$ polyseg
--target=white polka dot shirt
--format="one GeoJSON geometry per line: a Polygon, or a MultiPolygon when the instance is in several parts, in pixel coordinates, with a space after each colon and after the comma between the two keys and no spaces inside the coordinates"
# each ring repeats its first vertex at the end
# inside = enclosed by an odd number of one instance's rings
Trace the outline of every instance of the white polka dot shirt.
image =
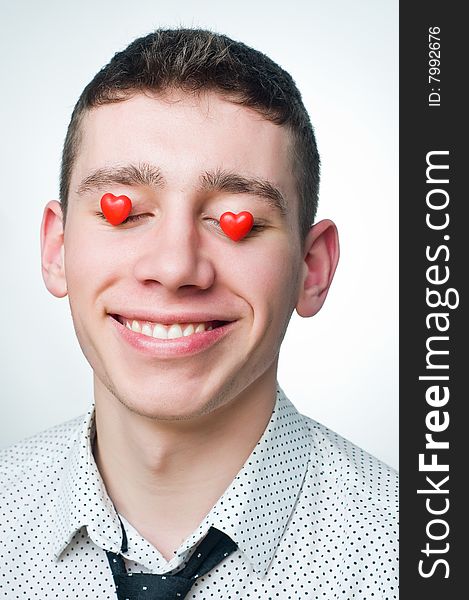
{"type": "MultiPolygon", "coordinates": [[[[182,544],[169,562],[120,515],[128,536],[128,550],[123,556],[128,573],[169,573],[183,568],[198,544],[212,525],[230,536],[239,548],[208,573],[196,580],[186,598],[195,600],[264,599],[370,599],[391,600],[397,598],[397,475],[392,469],[310,418],[300,414],[279,387],[275,407],[268,426],[248,459],[228,488],[197,528],[182,544]]],[[[117,594],[105,550],[117,553],[121,550],[122,532],[118,516],[94,461],[93,452],[95,430],[93,402],[87,414],[44,431],[0,451],[0,599],[116,600],[117,594]]]]}

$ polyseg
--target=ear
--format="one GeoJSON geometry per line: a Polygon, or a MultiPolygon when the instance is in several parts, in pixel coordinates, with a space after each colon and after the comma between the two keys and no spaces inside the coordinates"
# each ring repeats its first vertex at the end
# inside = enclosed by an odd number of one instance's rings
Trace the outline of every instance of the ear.
{"type": "Polygon", "coordinates": [[[304,246],[304,254],[303,275],[296,309],[298,314],[303,317],[309,317],[315,315],[323,305],[333,278],[339,258],[339,246],[337,228],[331,220],[323,220],[312,226],[306,238],[304,246]]]}
{"type": "Polygon", "coordinates": [[[41,245],[42,273],[45,284],[48,290],[55,296],[60,298],[67,295],[67,289],[64,264],[64,234],[62,209],[59,202],[54,200],[47,203],[44,212],[41,227],[41,245]]]}

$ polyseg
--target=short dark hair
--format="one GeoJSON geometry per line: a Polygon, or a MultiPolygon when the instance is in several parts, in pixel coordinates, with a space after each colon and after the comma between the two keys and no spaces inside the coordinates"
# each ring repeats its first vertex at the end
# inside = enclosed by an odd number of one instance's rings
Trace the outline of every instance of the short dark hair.
{"type": "Polygon", "coordinates": [[[127,99],[136,93],[148,91],[161,92],[173,88],[192,93],[207,91],[219,92],[231,102],[254,109],[269,121],[286,126],[292,134],[292,172],[295,178],[299,200],[299,224],[301,236],[305,237],[316,216],[319,182],[319,158],[313,128],[299,91],[292,76],[264,54],[224,35],[201,29],[176,28],[172,29],[159,29],[134,41],[124,50],[115,54],[109,63],[101,69],[83,91],[73,111],[64,144],[60,178],[60,198],[65,218],[67,209],[71,175],[80,145],[80,124],[86,112],[94,107],[127,99]]]}

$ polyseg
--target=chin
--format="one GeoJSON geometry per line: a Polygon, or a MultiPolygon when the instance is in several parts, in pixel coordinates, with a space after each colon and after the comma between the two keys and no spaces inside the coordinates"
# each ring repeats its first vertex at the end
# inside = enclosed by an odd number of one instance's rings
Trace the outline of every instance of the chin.
{"type": "Polygon", "coordinates": [[[190,420],[208,414],[213,411],[218,403],[209,398],[205,399],[191,390],[184,391],[176,386],[164,385],[153,385],[150,391],[140,389],[136,395],[135,390],[138,388],[126,389],[108,389],[117,400],[130,411],[146,418],[169,421],[178,420],[190,420]],[[165,390],[160,393],[154,390],[165,390]]]}
{"type": "Polygon", "coordinates": [[[131,412],[150,419],[164,421],[186,421],[201,417],[211,412],[205,405],[194,407],[184,404],[178,405],[170,399],[164,399],[158,398],[158,401],[138,402],[124,403],[131,412]]]}
{"type": "Polygon", "coordinates": [[[127,376],[122,372],[114,372],[106,371],[95,378],[97,399],[103,396],[108,398],[104,402],[111,405],[117,401],[131,412],[151,419],[168,420],[189,420],[210,414],[234,399],[246,386],[240,384],[240,373],[244,371],[243,366],[239,361],[232,361],[236,364],[222,370],[212,365],[212,370],[207,374],[194,372],[193,368],[175,373],[168,373],[162,368],[160,372],[150,375],[147,370],[140,373],[135,369],[132,376],[127,368],[127,376]]]}

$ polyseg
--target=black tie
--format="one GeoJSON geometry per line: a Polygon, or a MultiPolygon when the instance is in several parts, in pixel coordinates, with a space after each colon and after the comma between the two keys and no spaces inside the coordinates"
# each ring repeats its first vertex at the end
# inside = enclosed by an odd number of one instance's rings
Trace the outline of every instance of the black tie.
{"type": "MultiPolygon", "coordinates": [[[[227,535],[218,529],[211,527],[206,537],[202,540],[193,553],[186,566],[175,574],[168,574],[164,575],[139,573],[127,573],[122,555],[106,551],[116,586],[118,600],[180,600],[186,596],[196,579],[206,574],[237,548],[236,543],[227,535]]],[[[121,552],[126,552],[128,548],[125,530],[121,521],[123,536],[121,552]]]]}

